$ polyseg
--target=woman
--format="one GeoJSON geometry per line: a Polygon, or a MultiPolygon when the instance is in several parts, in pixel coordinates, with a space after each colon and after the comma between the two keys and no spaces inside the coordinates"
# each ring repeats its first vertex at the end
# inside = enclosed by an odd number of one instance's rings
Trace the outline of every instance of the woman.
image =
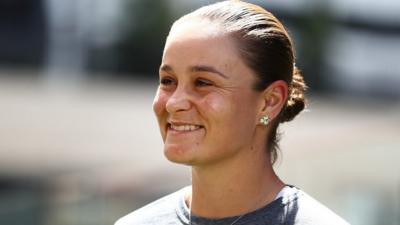
{"type": "Polygon", "coordinates": [[[164,143],[164,153],[169,161],[192,166],[192,185],[167,196],[124,217],[118,221],[116,225],[173,224],[218,224],[237,225],[241,224],[286,225],[319,225],[332,224],[339,225],[347,223],[302,191],[293,186],[286,185],[275,173],[272,166],[277,157],[277,128],[280,123],[292,120],[305,106],[304,91],[306,86],[300,73],[295,66],[292,42],[282,24],[270,13],[255,5],[239,1],[225,1],[204,7],[184,16],[174,23],[166,42],[159,74],[160,84],[154,100],[153,108],[156,114],[164,143]]]}

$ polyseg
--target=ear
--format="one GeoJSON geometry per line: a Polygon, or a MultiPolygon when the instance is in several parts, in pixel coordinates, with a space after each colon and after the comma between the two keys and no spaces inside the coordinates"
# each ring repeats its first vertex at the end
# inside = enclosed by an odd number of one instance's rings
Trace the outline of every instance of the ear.
{"type": "Polygon", "coordinates": [[[279,80],[272,83],[264,90],[262,94],[261,105],[259,112],[259,116],[261,119],[261,117],[266,115],[272,120],[276,118],[285,104],[288,96],[288,86],[286,82],[282,80],[279,80]]]}

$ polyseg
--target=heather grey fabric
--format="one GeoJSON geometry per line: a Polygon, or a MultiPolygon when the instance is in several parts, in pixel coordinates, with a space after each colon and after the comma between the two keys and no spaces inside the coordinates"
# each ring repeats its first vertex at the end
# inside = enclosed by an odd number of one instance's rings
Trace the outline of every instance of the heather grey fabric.
{"type": "MultiPolygon", "coordinates": [[[[257,210],[244,215],[235,225],[318,225],[350,225],[327,208],[296,187],[291,186],[283,192],[283,196],[276,199],[269,204],[257,210]]],[[[187,187],[160,199],[129,214],[117,221],[115,225],[189,225],[189,211],[184,201],[184,197],[185,189],[191,187],[187,187]]],[[[219,219],[208,219],[192,215],[191,222],[192,225],[229,225],[239,217],[234,217],[219,219]]]]}

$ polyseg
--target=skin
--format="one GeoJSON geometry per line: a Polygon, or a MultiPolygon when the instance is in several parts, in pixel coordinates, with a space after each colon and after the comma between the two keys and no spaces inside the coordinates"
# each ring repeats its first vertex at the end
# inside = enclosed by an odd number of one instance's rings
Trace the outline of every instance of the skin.
{"type": "Polygon", "coordinates": [[[266,148],[267,136],[270,128],[260,124],[259,119],[266,114],[272,119],[278,115],[287,98],[287,84],[282,81],[277,81],[261,92],[255,91],[251,88],[255,81],[255,74],[244,62],[237,51],[236,42],[218,26],[203,20],[188,20],[190,21],[175,23],[167,39],[160,69],[160,84],[153,105],[164,143],[164,154],[170,161],[192,166],[192,192],[187,194],[186,201],[195,215],[211,218],[220,218],[238,215],[252,211],[270,202],[284,185],[274,173],[266,148]],[[194,130],[181,130],[186,127],[194,130]]]}

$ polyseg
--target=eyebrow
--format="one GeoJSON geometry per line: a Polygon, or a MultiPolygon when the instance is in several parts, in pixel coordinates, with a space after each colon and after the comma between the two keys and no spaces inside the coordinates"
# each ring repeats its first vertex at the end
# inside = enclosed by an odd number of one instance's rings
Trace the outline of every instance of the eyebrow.
{"type": "MultiPolygon", "coordinates": [[[[223,73],[214,68],[215,67],[204,65],[194,65],[196,66],[191,66],[189,69],[190,72],[204,72],[213,73],[218,75],[226,79],[229,79],[229,77],[223,73]]],[[[171,66],[166,64],[162,64],[164,65],[161,65],[160,70],[161,71],[169,72],[173,72],[173,70],[171,66]]]]}
{"type": "Polygon", "coordinates": [[[228,76],[227,76],[213,67],[212,66],[202,65],[197,65],[190,68],[191,73],[192,72],[207,72],[216,74],[221,76],[226,79],[228,79],[228,76]]]}
{"type": "Polygon", "coordinates": [[[160,66],[159,70],[162,71],[169,72],[173,72],[173,71],[172,67],[166,64],[164,64],[160,66]]]}

